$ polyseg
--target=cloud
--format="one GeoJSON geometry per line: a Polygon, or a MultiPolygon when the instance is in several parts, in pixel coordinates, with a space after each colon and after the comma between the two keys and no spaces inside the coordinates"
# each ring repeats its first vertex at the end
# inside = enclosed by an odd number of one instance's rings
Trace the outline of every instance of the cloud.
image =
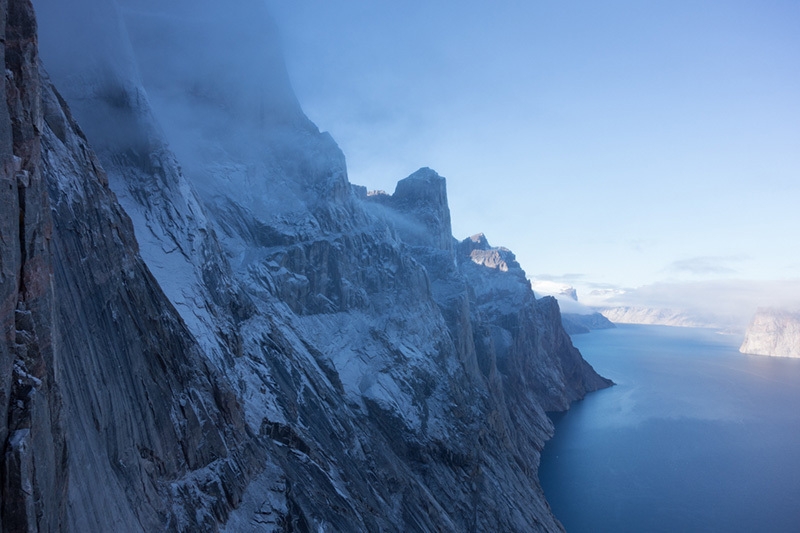
{"type": "MultiPolygon", "coordinates": [[[[595,313],[596,310],[562,295],[549,295],[555,297],[558,301],[560,310],[562,313],[566,313],[584,315],[589,315],[595,313]]],[[[538,293],[536,297],[541,297],[538,293]]]]}
{"type": "Polygon", "coordinates": [[[634,288],[621,288],[603,291],[593,291],[585,298],[581,298],[585,304],[602,307],[616,307],[625,306],[670,309],[704,317],[712,318],[716,321],[743,327],[749,322],[758,307],[773,307],[793,310],[800,309],[800,278],[783,280],[746,280],[738,279],[683,282],[661,282],[634,288]]]}
{"type": "Polygon", "coordinates": [[[537,280],[546,281],[560,282],[564,283],[569,284],[584,280],[586,276],[585,274],[577,273],[567,273],[561,275],[541,274],[537,274],[531,277],[537,280]]]}
{"type": "Polygon", "coordinates": [[[636,239],[628,241],[628,246],[634,251],[642,254],[645,250],[645,246],[650,243],[643,239],[636,239]]]}
{"type": "Polygon", "coordinates": [[[730,264],[740,262],[748,258],[740,255],[738,256],[701,256],[675,261],[669,265],[668,270],[680,273],[687,273],[695,275],[712,275],[733,274],[737,272],[730,264]]]}

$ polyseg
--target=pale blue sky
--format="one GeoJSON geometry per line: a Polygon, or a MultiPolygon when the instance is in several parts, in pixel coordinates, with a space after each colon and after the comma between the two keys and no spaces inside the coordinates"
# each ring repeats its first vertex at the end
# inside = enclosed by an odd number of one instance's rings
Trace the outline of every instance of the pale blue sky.
{"type": "Polygon", "coordinates": [[[422,166],[430,166],[447,178],[454,233],[459,239],[483,231],[492,244],[510,247],[531,277],[564,277],[585,290],[592,284],[636,287],[657,282],[688,282],[720,279],[775,280],[800,278],[800,11],[799,1],[499,1],[493,2],[268,0],[283,36],[288,69],[303,109],[320,128],[331,132],[347,156],[351,182],[392,192],[395,182],[422,166]]]}

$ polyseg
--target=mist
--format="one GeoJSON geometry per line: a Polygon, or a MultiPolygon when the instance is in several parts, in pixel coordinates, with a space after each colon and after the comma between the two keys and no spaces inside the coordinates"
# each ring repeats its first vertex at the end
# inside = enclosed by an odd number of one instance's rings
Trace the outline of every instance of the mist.
{"type": "Polygon", "coordinates": [[[67,4],[53,0],[38,0],[35,6],[40,15],[42,59],[57,86],[65,88],[65,96],[94,147],[126,153],[132,150],[145,162],[150,151],[167,149],[175,154],[184,174],[211,209],[219,198],[232,197],[262,220],[291,215],[301,221],[310,197],[320,192],[335,200],[347,196],[347,176],[344,156],[330,135],[321,134],[300,108],[287,74],[274,23],[262,1],[248,0],[231,3],[178,1],[174,2],[81,0],[67,4]]]}
{"type": "Polygon", "coordinates": [[[767,307],[794,310],[800,308],[800,279],[759,281],[757,280],[733,280],[657,283],[636,288],[608,290],[599,290],[587,293],[581,300],[587,305],[601,307],[642,307],[668,309],[684,313],[704,319],[708,322],[729,325],[743,331],[758,308],[767,307]]]}

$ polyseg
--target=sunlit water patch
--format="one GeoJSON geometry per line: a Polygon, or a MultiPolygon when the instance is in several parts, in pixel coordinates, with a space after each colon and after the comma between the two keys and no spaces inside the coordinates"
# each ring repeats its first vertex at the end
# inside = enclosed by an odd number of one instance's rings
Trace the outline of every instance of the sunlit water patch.
{"type": "Polygon", "coordinates": [[[743,355],[738,353],[739,338],[699,329],[625,325],[574,337],[574,343],[597,371],[617,382],[616,387],[591,394],[565,414],[555,415],[556,434],[544,450],[539,476],[554,512],[570,533],[609,531],[652,532],[696,531],[743,532],[800,532],[800,360],[743,355]]]}

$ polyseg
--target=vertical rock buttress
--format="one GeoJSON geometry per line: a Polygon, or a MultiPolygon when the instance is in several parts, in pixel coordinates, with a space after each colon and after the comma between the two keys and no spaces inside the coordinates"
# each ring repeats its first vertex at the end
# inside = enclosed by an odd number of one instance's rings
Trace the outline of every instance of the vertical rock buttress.
{"type": "Polygon", "coordinates": [[[0,117],[0,352],[0,529],[4,531],[150,531],[158,529],[214,531],[237,502],[262,454],[246,435],[241,408],[223,378],[209,368],[196,343],[141,259],[130,220],[118,204],[96,157],[39,63],[36,22],[30,0],[0,0],[0,47],[6,73],[0,117]]]}
{"type": "Polygon", "coordinates": [[[36,25],[31,3],[26,0],[1,0],[0,9],[2,40],[2,60],[5,67],[5,82],[2,86],[4,106],[0,106],[0,152],[2,175],[0,188],[0,294],[3,337],[0,347],[0,440],[2,451],[0,467],[2,503],[0,510],[4,531],[55,531],[64,520],[66,485],[66,456],[65,439],[60,417],[61,397],[55,383],[53,316],[54,309],[53,258],[50,245],[53,226],[46,184],[41,171],[41,87],[38,67],[36,25]]]}

